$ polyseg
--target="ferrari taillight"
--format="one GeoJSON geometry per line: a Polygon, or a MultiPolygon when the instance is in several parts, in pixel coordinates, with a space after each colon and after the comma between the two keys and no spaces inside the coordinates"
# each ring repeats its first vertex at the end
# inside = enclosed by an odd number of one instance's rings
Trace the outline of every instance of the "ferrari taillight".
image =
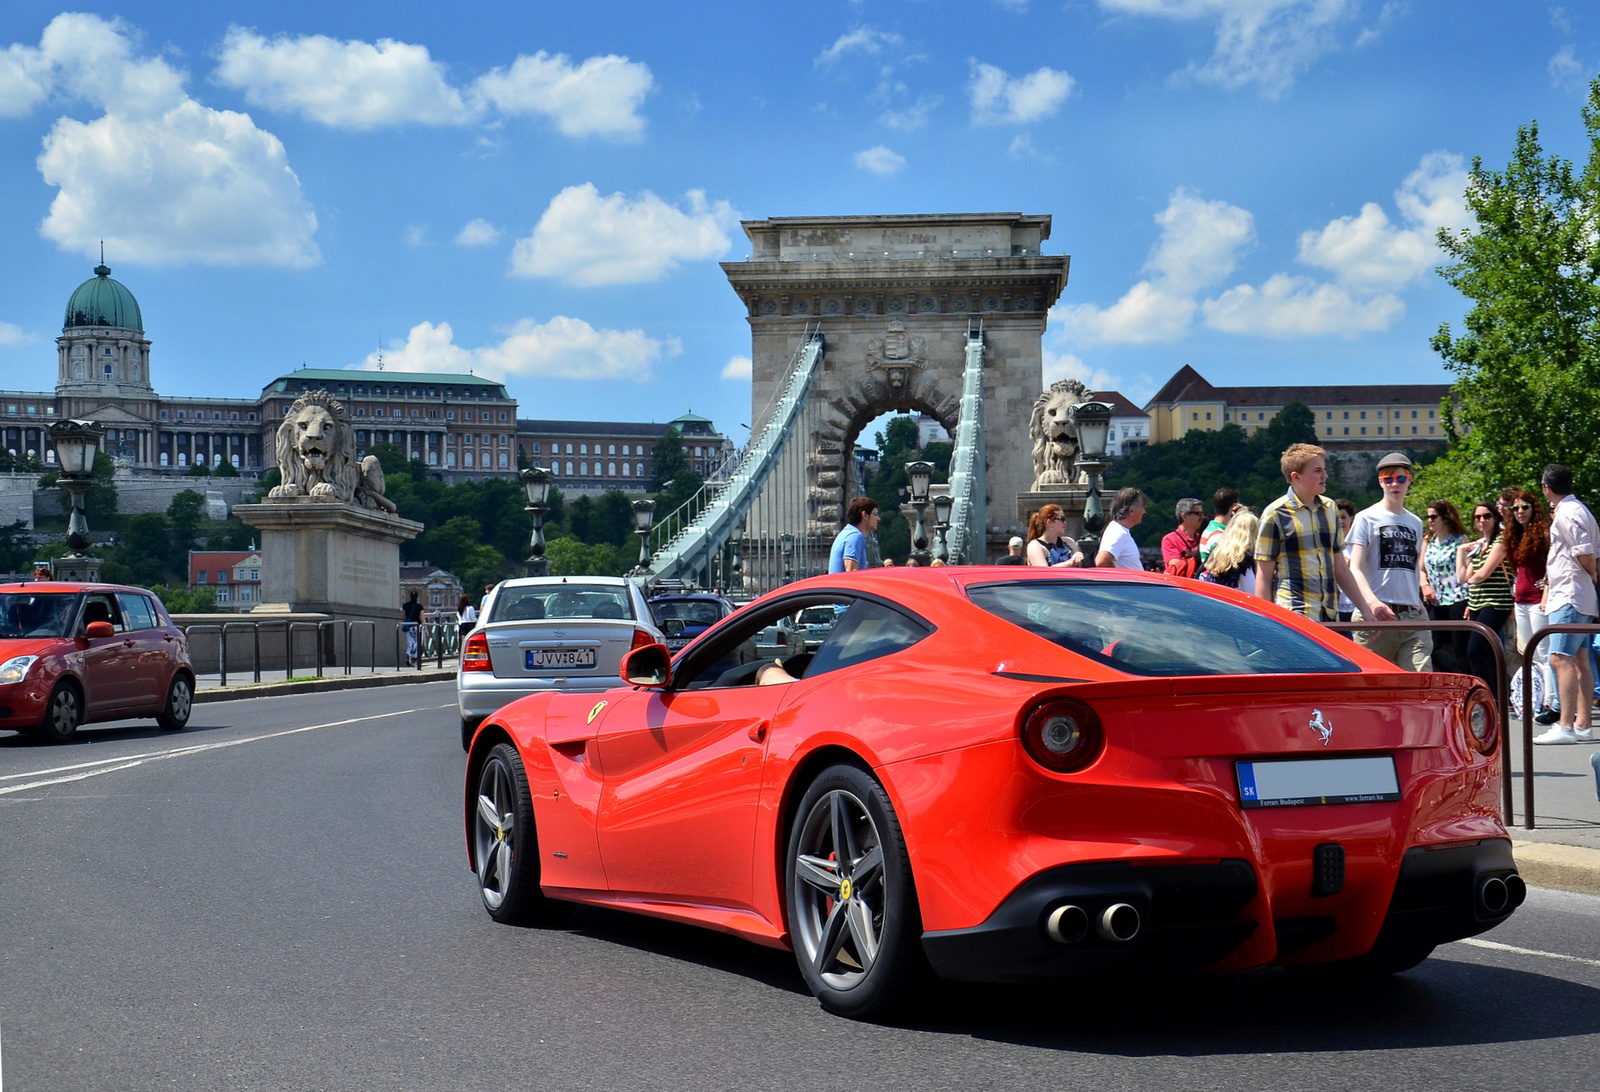
{"type": "Polygon", "coordinates": [[[1055,698],[1045,700],[1026,712],[1021,722],[1020,737],[1024,748],[1033,759],[1048,770],[1061,773],[1073,772],[1085,768],[1100,754],[1104,739],[1102,726],[1093,709],[1084,703],[1073,699],[1055,698]]]}
{"type": "Polygon", "coordinates": [[[492,671],[486,634],[482,632],[470,634],[462,650],[460,661],[460,667],[462,672],[485,671],[492,671]]]}
{"type": "Polygon", "coordinates": [[[1469,693],[1463,705],[1464,720],[1468,730],[1468,740],[1475,749],[1486,755],[1494,752],[1498,739],[1498,718],[1493,700],[1486,690],[1478,687],[1469,693]]]}
{"type": "Polygon", "coordinates": [[[633,634],[630,651],[651,645],[657,643],[657,640],[644,630],[636,629],[633,634]]]}

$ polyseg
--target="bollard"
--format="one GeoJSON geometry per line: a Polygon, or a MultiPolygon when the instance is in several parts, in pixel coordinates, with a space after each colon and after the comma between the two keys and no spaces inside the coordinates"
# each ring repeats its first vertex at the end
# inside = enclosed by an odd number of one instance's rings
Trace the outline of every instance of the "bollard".
{"type": "Polygon", "coordinates": [[[1597,799],[1600,799],[1600,750],[1591,755],[1591,764],[1595,772],[1597,799]]]}
{"type": "Polygon", "coordinates": [[[253,627],[253,636],[254,648],[253,652],[254,662],[254,670],[253,681],[258,684],[261,682],[260,628],[259,624],[253,627]]]}

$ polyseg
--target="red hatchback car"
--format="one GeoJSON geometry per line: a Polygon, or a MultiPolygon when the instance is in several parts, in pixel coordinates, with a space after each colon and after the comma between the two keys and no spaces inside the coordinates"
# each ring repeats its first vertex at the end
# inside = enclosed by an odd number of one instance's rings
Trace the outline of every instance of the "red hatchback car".
{"type": "Polygon", "coordinates": [[[56,743],[70,738],[82,723],[153,716],[165,730],[183,729],[189,718],[195,682],[184,635],[172,622],[158,598],[144,589],[115,585],[37,582],[0,586],[0,728],[39,734],[56,743]]]}
{"type": "Polygon", "coordinates": [[[891,1004],[931,972],[958,980],[1016,980],[1131,967],[1235,969],[1270,963],[1387,974],[1417,965],[1439,944],[1485,931],[1506,920],[1526,895],[1500,815],[1500,727],[1490,694],[1471,676],[1405,673],[1341,636],[1254,597],[1200,582],[1116,570],[1058,571],[978,567],[866,571],[796,582],[725,619],[671,660],[661,645],[633,650],[622,664],[626,685],[603,694],[525,697],[485,721],[471,747],[464,798],[469,859],[487,912],[501,922],[553,921],[568,901],[598,904],[706,926],[793,951],[808,985],[830,1011],[861,1016],[891,1004]],[[760,628],[811,606],[833,606],[837,620],[818,649],[776,663],[749,655],[760,628]]]}

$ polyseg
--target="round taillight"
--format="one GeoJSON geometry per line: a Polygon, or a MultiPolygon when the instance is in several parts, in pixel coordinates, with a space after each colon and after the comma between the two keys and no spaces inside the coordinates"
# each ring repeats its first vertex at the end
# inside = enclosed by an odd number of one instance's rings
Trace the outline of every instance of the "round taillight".
{"type": "Polygon", "coordinates": [[[1498,734],[1498,720],[1492,698],[1485,690],[1475,689],[1468,696],[1465,703],[1465,718],[1471,744],[1481,753],[1488,754],[1494,750],[1498,734]]]}
{"type": "Polygon", "coordinates": [[[1084,703],[1069,699],[1052,699],[1041,703],[1028,713],[1021,725],[1021,740],[1027,753],[1042,766],[1054,772],[1071,772],[1082,769],[1092,762],[1101,749],[1102,732],[1099,720],[1093,710],[1084,703]]]}

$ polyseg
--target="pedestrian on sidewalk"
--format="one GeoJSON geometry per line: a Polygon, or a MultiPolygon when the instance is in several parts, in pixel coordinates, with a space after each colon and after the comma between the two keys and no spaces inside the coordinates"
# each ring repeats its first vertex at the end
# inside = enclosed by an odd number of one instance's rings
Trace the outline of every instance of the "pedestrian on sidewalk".
{"type": "Polygon", "coordinates": [[[1177,527],[1162,538],[1161,547],[1163,567],[1166,574],[1192,578],[1198,575],[1201,528],[1204,521],[1203,503],[1197,498],[1182,498],[1176,504],[1177,527]]]}
{"type": "MultiPolygon", "coordinates": [[[[1458,577],[1456,567],[1456,550],[1465,540],[1465,531],[1457,509],[1449,501],[1437,500],[1427,505],[1424,544],[1424,577],[1421,591],[1431,620],[1463,620],[1466,612],[1468,589],[1458,577]]],[[[1438,631],[1433,633],[1433,661],[1435,670],[1470,674],[1467,656],[1468,634],[1466,630],[1438,631]]]]}
{"type": "MultiPolygon", "coordinates": [[[[1349,536],[1357,511],[1353,502],[1344,498],[1340,498],[1335,501],[1341,532],[1346,540],[1342,551],[1348,564],[1351,552],[1349,536]]],[[[1342,622],[1352,621],[1355,611],[1354,605],[1342,589],[1337,594],[1337,619],[1342,622]]]]}
{"type": "Polygon", "coordinates": [[[1256,592],[1254,552],[1259,532],[1259,520],[1247,507],[1236,505],[1223,535],[1214,545],[1206,559],[1200,580],[1237,589],[1248,595],[1256,592]]]}
{"type": "Polygon", "coordinates": [[[1045,504],[1030,516],[1027,541],[1024,554],[1024,564],[1036,567],[1077,567],[1083,564],[1083,556],[1075,541],[1065,534],[1066,522],[1062,509],[1054,504],[1045,504]]]}
{"type": "Polygon", "coordinates": [[[459,632],[462,643],[476,625],[478,618],[478,611],[467,594],[464,593],[458,597],[457,610],[460,627],[459,632]]]}
{"type": "Polygon", "coordinates": [[[1145,513],[1145,496],[1135,487],[1124,487],[1116,493],[1111,506],[1111,517],[1101,538],[1095,561],[1096,567],[1112,567],[1142,571],[1143,567],[1137,544],[1131,533],[1132,528],[1138,525],[1145,513]]]}
{"type": "MultiPolygon", "coordinates": [[[[1212,518],[1201,533],[1199,559],[1203,567],[1211,551],[1220,540],[1233,515],[1240,507],[1240,495],[1237,489],[1230,487],[1222,487],[1214,492],[1212,504],[1212,518]]],[[[1253,554],[1253,542],[1251,548],[1253,554]]]]}
{"type": "MultiPolygon", "coordinates": [[[[1457,547],[1457,578],[1468,587],[1467,619],[1481,623],[1499,635],[1513,611],[1511,570],[1506,560],[1506,547],[1501,518],[1497,506],[1488,502],[1475,505],[1472,520],[1480,538],[1457,547]]],[[[1469,634],[1467,651],[1469,669],[1487,684],[1492,692],[1498,693],[1494,652],[1487,638],[1476,632],[1469,634]]]]}
{"type": "MultiPolygon", "coordinates": [[[[1573,479],[1571,469],[1558,463],[1547,466],[1541,478],[1541,487],[1552,511],[1543,608],[1552,625],[1594,623],[1600,611],[1596,590],[1596,549],[1600,539],[1600,529],[1588,507],[1572,495],[1573,479]]],[[[1549,637],[1551,665],[1556,676],[1560,698],[1558,723],[1534,739],[1535,744],[1558,744],[1594,741],[1589,718],[1594,682],[1586,634],[1563,634],[1549,637]]]]}
{"type": "MultiPolygon", "coordinates": [[[[1412,462],[1402,452],[1391,452],[1378,461],[1377,472],[1384,499],[1356,514],[1349,533],[1350,567],[1355,583],[1363,590],[1362,600],[1375,600],[1387,606],[1397,620],[1424,618],[1421,589],[1424,522],[1404,507],[1412,476],[1412,462]]],[[[1420,672],[1431,670],[1431,639],[1425,630],[1359,630],[1353,635],[1357,643],[1404,669],[1420,672]]],[[[1364,613],[1357,613],[1353,620],[1365,620],[1364,613]]]]}
{"type": "Polygon", "coordinates": [[[1560,718],[1550,703],[1556,700],[1555,677],[1549,661],[1550,641],[1542,641],[1530,659],[1528,655],[1529,642],[1533,634],[1550,624],[1542,608],[1549,544],[1549,521],[1543,500],[1520,488],[1508,490],[1511,518],[1507,525],[1507,549],[1514,568],[1513,598],[1518,644],[1524,658],[1524,670],[1537,672],[1545,704],[1534,713],[1535,719],[1540,724],[1553,724],[1560,718]]]}
{"type": "MultiPolygon", "coordinates": [[[[1283,453],[1279,466],[1290,487],[1285,495],[1271,502],[1262,513],[1256,549],[1256,595],[1319,622],[1333,622],[1337,616],[1337,591],[1342,590],[1353,599],[1364,594],[1353,578],[1343,552],[1344,540],[1334,501],[1322,495],[1327,481],[1326,452],[1317,445],[1295,443],[1283,453]]],[[[1378,601],[1361,601],[1362,613],[1374,620],[1392,620],[1394,612],[1378,601]]]]}
{"type": "Polygon", "coordinates": [[[868,564],[868,554],[867,536],[875,532],[881,519],[877,502],[870,497],[860,496],[849,501],[845,526],[837,533],[830,551],[829,574],[848,572],[866,568],[868,564]]]}
{"type": "Polygon", "coordinates": [[[403,624],[406,634],[408,665],[416,665],[419,652],[420,627],[423,611],[417,591],[413,590],[403,608],[403,624]]]}
{"type": "Polygon", "coordinates": [[[1026,563],[1023,554],[1025,542],[1021,536],[1011,536],[1008,543],[1008,552],[995,560],[994,565],[1022,565],[1026,563]]]}

